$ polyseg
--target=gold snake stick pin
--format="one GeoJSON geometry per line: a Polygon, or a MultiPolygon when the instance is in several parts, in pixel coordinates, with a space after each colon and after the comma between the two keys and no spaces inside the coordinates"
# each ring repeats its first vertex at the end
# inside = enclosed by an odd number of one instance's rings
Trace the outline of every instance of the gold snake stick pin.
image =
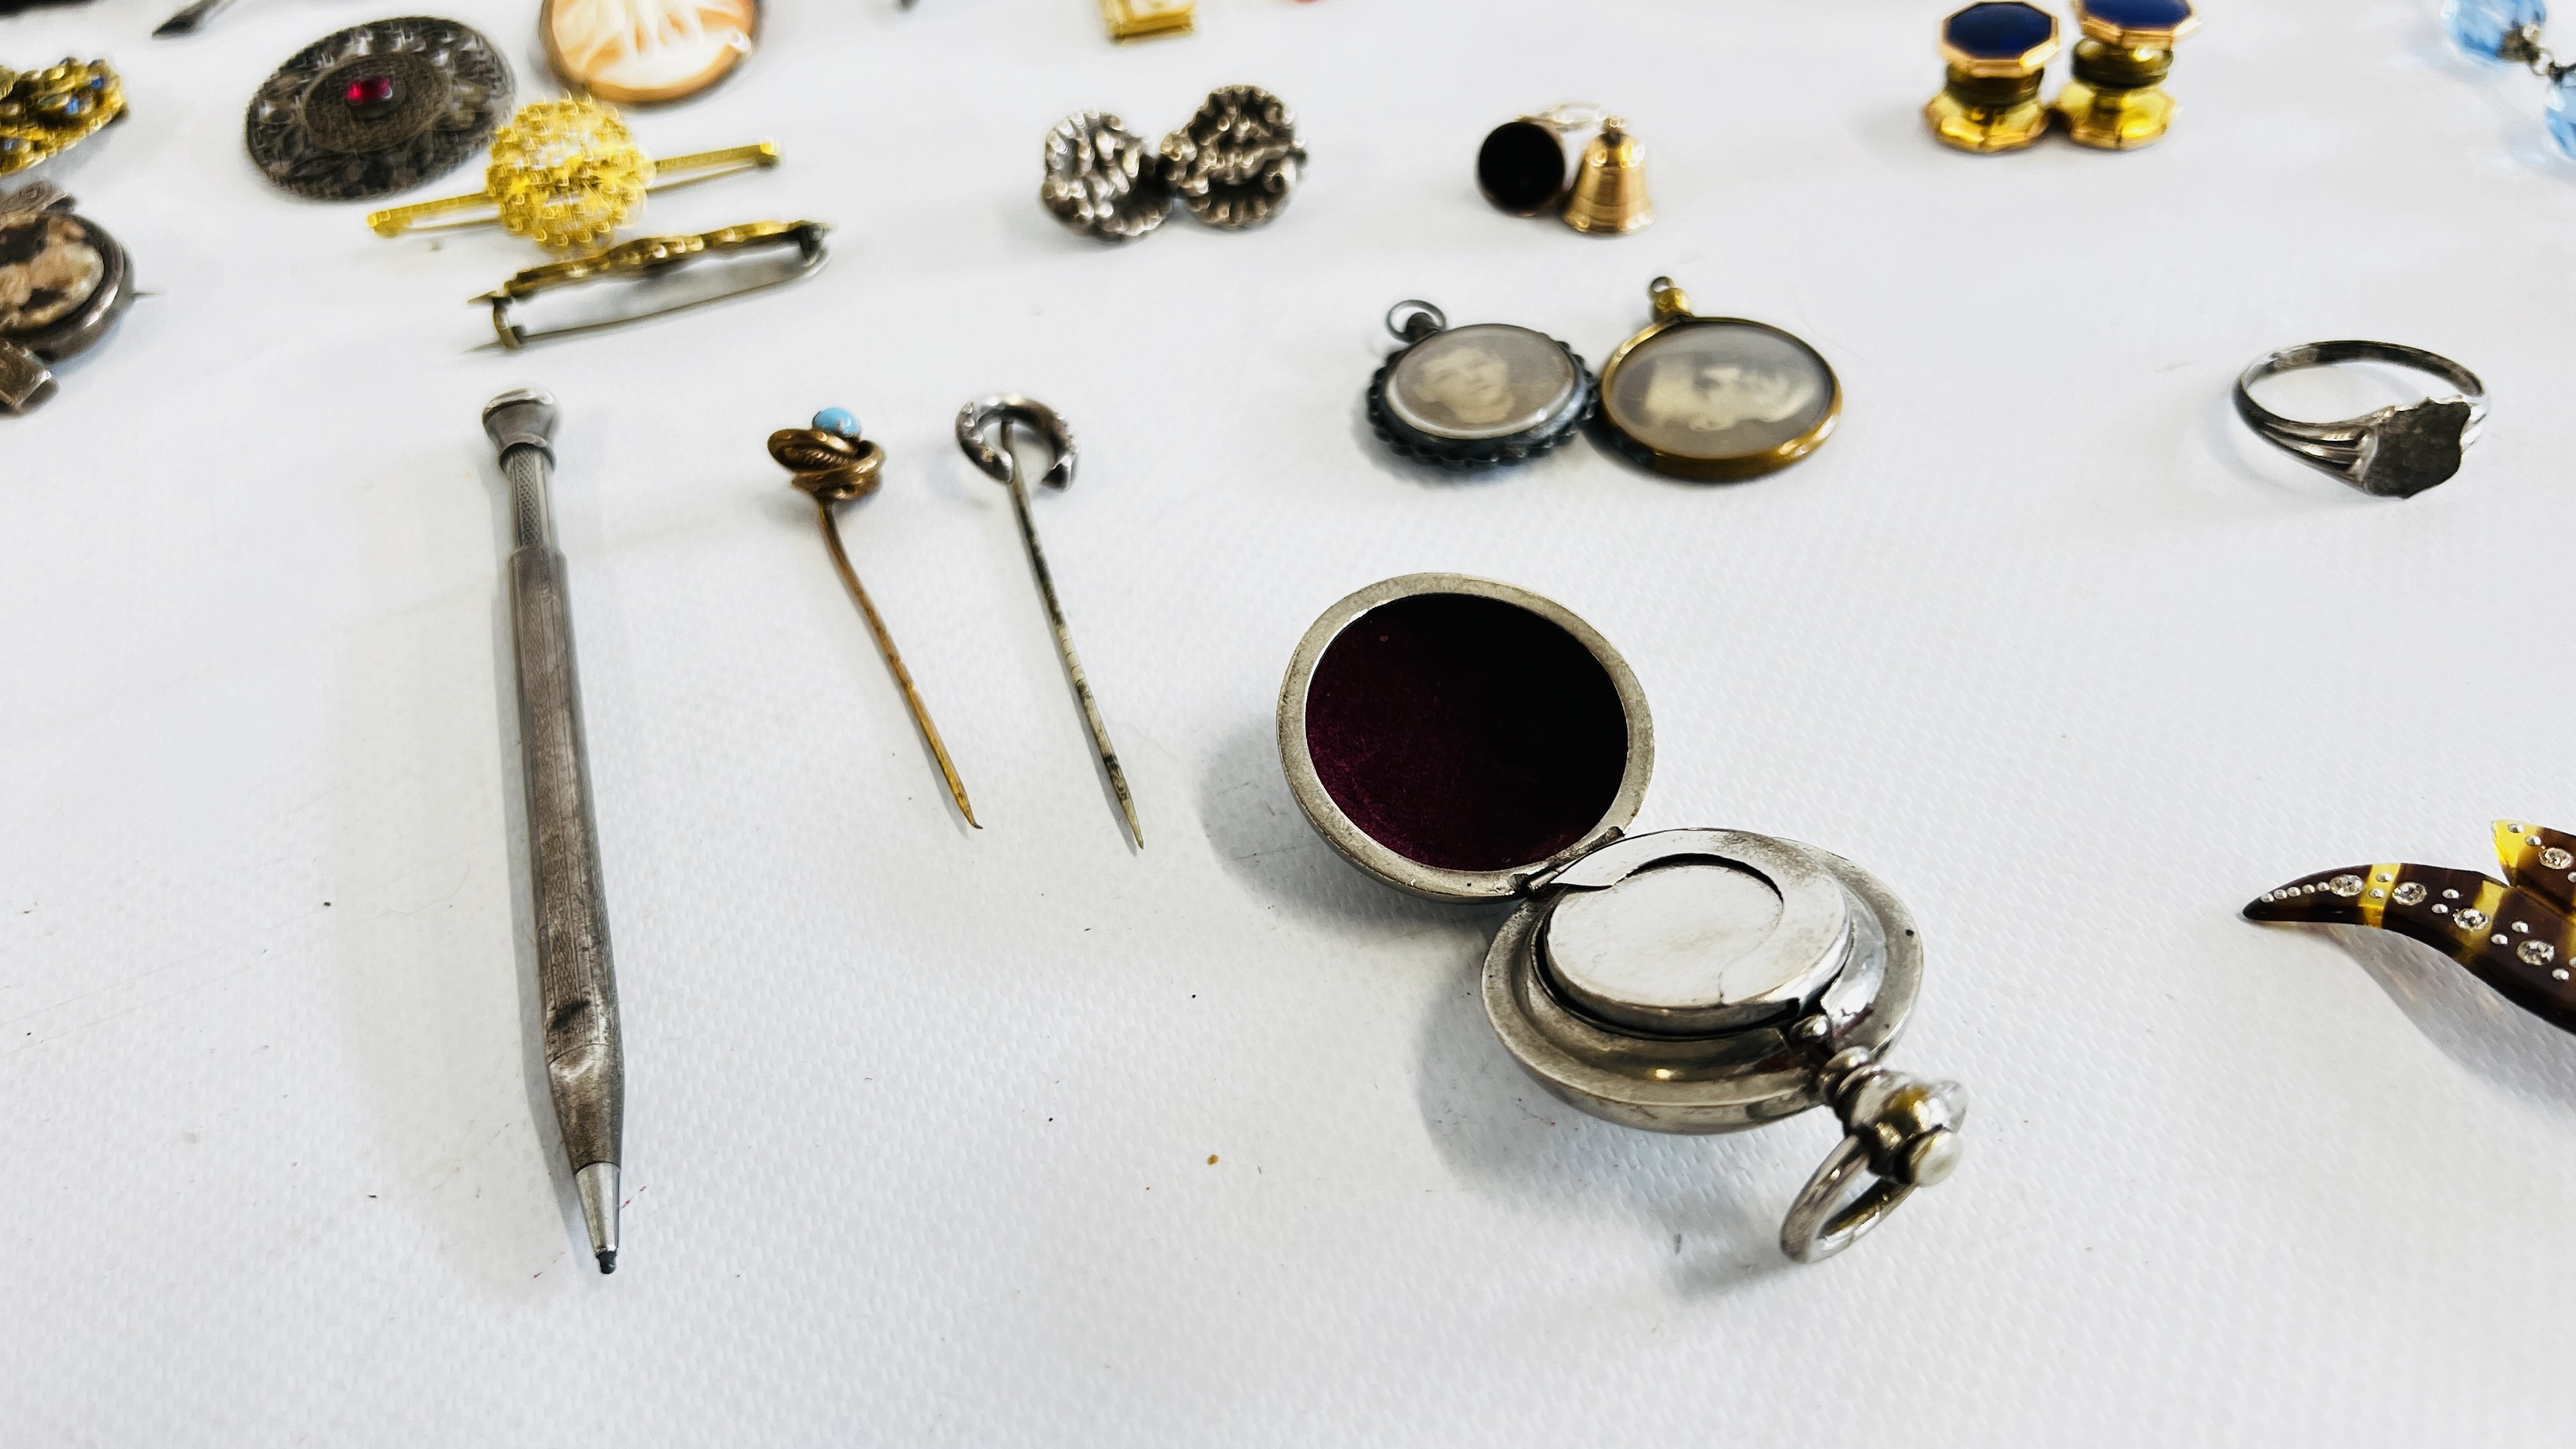
{"type": "Polygon", "coordinates": [[[854,570],[838,532],[835,504],[865,497],[881,486],[882,447],[861,437],[858,421],[848,410],[835,407],[816,413],[813,428],[776,431],[767,440],[770,456],[793,473],[793,484],[815,500],[820,528],[837,571],[860,610],[942,774],[954,802],[969,825],[980,829],[958,772],[887,627],[854,570]]]}

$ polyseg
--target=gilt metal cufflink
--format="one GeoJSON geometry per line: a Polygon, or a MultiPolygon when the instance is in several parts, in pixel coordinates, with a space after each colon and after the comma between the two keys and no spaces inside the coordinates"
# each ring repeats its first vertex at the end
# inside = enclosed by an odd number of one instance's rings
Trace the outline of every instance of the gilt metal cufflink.
{"type": "Polygon", "coordinates": [[[2076,0],[2076,15],[2082,37],[2075,46],[2070,78],[2053,101],[2040,100],[2046,66],[2060,48],[2056,16],[2022,0],[1969,4],[1945,18],[1939,51],[1948,65],[1944,90],[1924,107],[1926,120],[1941,142],[1972,152],[1998,152],[2024,148],[2044,136],[2053,118],[2063,118],[2074,143],[2097,149],[2130,149],[2148,145],[2167,133],[2176,105],[2163,86],[2177,43],[2201,23],[2191,0],[2076,0]]]}
{"type": "Polygon", "coordinates": [[[2177,42],[2197,29],[2201,21],[2191,0],[2076,0],[2075,11],[2083,38],[2075,47],[2070,78],[2054,102],[2076,144],[2101,149],[2133,149],[2159,140],[2169,128],[2177,104],[2163,88],[2177,42]]]}
{"type": "Polygon", "coordinates": [[[2041,98],[2047,63],[2060,51],[2057,17],[2031,4],[2010,2],[1971,4],[1945,20],[1939,50],[1947,65],[1944,90],[1925,105],[1926,120],[1943,143],[1976,153],[2022,149],[2045,136],[2053,111],[2041,98]]]}

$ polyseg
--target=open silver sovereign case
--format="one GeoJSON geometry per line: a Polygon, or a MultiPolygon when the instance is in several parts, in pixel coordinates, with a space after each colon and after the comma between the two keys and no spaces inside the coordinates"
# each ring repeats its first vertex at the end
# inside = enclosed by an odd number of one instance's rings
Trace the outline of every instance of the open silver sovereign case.
{"type": "Polygon", "coordinates": [[[0,412],[24,413],[42,404],[57,388],[49,364],[80,354],[102,340],[135,294],[126,252],[103,229],[72,211],[73,199],[49,183],[37,182],[0,195],[0,412]]]}
{"type": "Polygon", "coordinates": [[[1289,666],[1277,709],[1280,749],[1290,789],[1315,829],[1354,865],[1388,884],[1438,900],[1519,903],[1490,946],[1482,978],[1482,1002],[1500,1042],[1546,1091],[1581,1111],[1628,1127],[1686,1135],[1745,1131],[1827,1105],[1846,1133],[1797,1198],[1781,1230],[1782,1251],[1802,1263],[1833,1256],[1873,1228],[1917,1188],[1942,1182],[1959,1164],[1966,1097],[1956,1083],[1924,1083],[1883,1065],[1919,994],[1924,950],[1913,917],[1882,882],[1849,861],[1800,843],[1735,830],[1693,829],[1627,835],[1651,774],[1654,728],[1631,669],[1599,633],[1556,603],[1508,584],[1437,572],[1389,579],[1336,602],[1304,635],[1289,666]]]}
{"type": "Polygon", "coordinates": [[[1555,449],[1593,415],[1596,391],[1591,372],[1569,346],[1530,329],[1506,324],[1475,324],[1451,329],[1439,307],[1421,300],[1398,302],[1385,318],[1388,328],[1407,343],[1373,376],[1368,393],[1369,419],[1378,436],[1401,456],[1455,471],[1476,471],[1522,462],[1555,449]]]}

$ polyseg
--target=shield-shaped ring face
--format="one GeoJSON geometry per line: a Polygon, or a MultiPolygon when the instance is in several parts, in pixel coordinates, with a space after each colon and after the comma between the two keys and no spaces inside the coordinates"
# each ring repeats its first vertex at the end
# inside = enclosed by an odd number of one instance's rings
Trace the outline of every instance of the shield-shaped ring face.
{"type": "Polygon", "coordinates": [[[1533,330],[1504,324],[1477,324],[1440,331],[1409,348],[1389,370],[1384,391],[1386,410],[1407,427],[1432,438],[1475,442],[1542,430],[1582,400],[1584,375],[1562,346],[1533,330]]]}
{"type": "Polygon", "coordinates": [[[1602,376],[1602,412],[1627,454],[1650,467],[1675,476],[1716,479],[1750,477],[1792,463],[1821,445],[1837,418],[1841,401],[1837,378],[1820,353],[1793,335],[1760,323],[1728,318],[1687,318],[1650,328],[1616,354],[1602,376]]]}
{"type": "Polygon", "coordinates": [[[727,77],[753,49],[761,17],[759,0],[546,0],[539,22],[550,67],[568,85],[599,99],[622,104],[648,104],[679,100],[708,89],[727,77]]]}

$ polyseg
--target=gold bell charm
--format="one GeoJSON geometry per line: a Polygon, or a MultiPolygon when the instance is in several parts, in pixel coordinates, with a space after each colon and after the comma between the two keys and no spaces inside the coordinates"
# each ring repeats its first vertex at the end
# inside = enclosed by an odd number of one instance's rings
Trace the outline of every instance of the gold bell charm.
{"type": "Polygon", "coordinates": [[[2046,66],[2059,49],[2057,17],[2032,5],[2014,2],[1972,4],[1946,18],[1939,51],[1948,65],[1944,90],[1926,104],[1924,114],[1936,137],[1943,143],[1972,152],[1989,153],[2023,148],[2043,137],[2050,122],[2050,109],[2039,97],[2046,66]]]}
{"type": "Polygon", "coordinates": [[[1621,235],[1641,229],[1653,222],[1653,211],[1645,180],[1643,150],[1616,116],[1603,119],[1600,132],[1585,147],[1579,171],[1561,216],[1565,223],[1578,232],[1597,235],[1621,235]]]}
{"type": "Polygon", "coordinates": [[[2190,0],[2077,0],[2076,13],[2084,38],[2075,47],[2072,77],[2057,97],[2056,108],[2069,124],[2070,138],[2078,144],[2101,149],[2128,149],[2148,145],[2166,134],[2176,103],[2161,87],[2172,61],[2172,46],[2201,23],[2190,0]]]}

